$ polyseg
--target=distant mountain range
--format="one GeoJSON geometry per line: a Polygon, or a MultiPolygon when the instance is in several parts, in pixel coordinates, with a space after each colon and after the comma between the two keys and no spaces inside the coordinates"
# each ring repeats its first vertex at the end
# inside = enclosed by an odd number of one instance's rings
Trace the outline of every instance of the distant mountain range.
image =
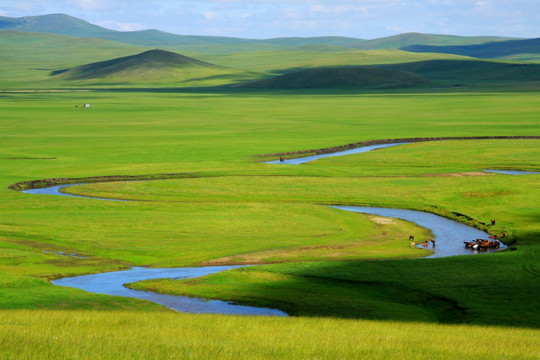
{"type": "Polygon", "coordinates": [[[511,39],[491,37],[467,37],[410,33],[370,40],[341,37],[280,38],[260,40],[225,37],[191,36],[177,35],[154,30],[123,32],[106,29],[67,15],[55,14],[20,18],[0,17],[0,46],[4,51],[0,63],[6,71],[0,74],[0,81],[18,86],[25,84],[40,86],[50,83],[72,86],[102,85],[107,86],[141,85],[160,86],[228,86],[251,89],[380,89],[467,86],[471,84],[517,83],[521,86],[534,86],[540,79],[540,64],[535,63],[540,57],[540,39],[511,39]],[[520,61],[480,60],[475,58],[511,59],[520,61]],[[199,60],[179,54],[179,52],[204,60],[199,60]]]}
{"type": "MultiPolygon", "coordinates": [[[[248,39],[227,37],[178,35],[156,30],[151,30],[124,32],[107,29],[65,14],[53,14],[38,16],[30,16],[18,18],[0,17],[0,30],[11,30],[50,33],[77,37],[105,39],[130,44],[159,47],[193,45],[252,45],[255,49],[260,50],[262,45],[282,48],[321,45],[326,45],[365,50],[374,49],[398,49],[414,45],[435,46],[459,46],[501,42],[515,39],[499,37],[471,37],[409,33],[377,39],[369,40],[338,36],[301,38],[293,37],[266,39],[248,39]]],[[[250,46],[245,46],[246,51],[250,46]]],[[[419,51],[415,47],[413,51],[419,51]]]]}

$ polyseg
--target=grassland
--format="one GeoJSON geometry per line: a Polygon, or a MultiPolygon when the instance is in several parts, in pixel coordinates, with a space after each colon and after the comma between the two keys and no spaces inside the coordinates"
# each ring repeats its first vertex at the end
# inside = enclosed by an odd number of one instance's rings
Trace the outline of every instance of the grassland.
{"type": "Polygon", "coordinates": [[[359,358],[380,359],[483,359],[487,360],[498,359],[532,360],[537,358],[538,332],[534,330],[503,327],[488,327],[397,322],[383,322],[318,318],[306,319],[258,318],[176,314],[152,314],[121,311],[91,312],[21,310],[0,312],[2,331],[0,335],[0,356],[12,359],[34,359],[38,351],[40,359],[206,359],[210,358],[231,359],[245,358],[256,359],[302,359],[355,359],[359,358]]]}
{"type": "MultiPolygon", "coordinates": [[[[483,168],[540,170],[538,140],[477,140],[418,143],[298,166],[264,165],[256,155],[336,146],[364,140],[409,137],[539,135],[537,88],[517,81],[503,91],[482,86],[473,89],[424,89],[407,92],[310,91],[252,92],[222,89],[141,88],[129,83],[124,90],[61,91],[44,76],[51,70],[82,64],[78,53],[61,60],[42,48],[40,70],[25,74],[28,64],[3,59],[12,71],[1,84],[10,91],[0,93],[0,169],[0,309],[0,358],[285,358],[466,359],[537,359],[539,337],[538,176],[480,175],[483,168]],[[186,282],[154,282],[132,286],[150,286],[157,291],[181,293],[284,308],[296,317],[284,319],[181,315],[139,300],[109,297],[50,285],[49,278],[141,266],[179,266],[231,262],[268,264],[186,282]],[[426,252],[408,247],[408,235],[429,236],[424,230],[403,222],[381,223],[377,218],[339,211],[323,205],[337,203],[402,207],[431,211],[507,237],[516,250],[492,255],[426,260],[414,259],[426,252]],[[120,175],[156,177],[170,173],[183,174],[178,179],[90,184],[69,189],[72,193],[132,200],[125,202],[29,195],[7,189],[10,184],[26,180],[120,175]],[[25,91],[32,85],[45,91],[25,91]],[[497,226],[485,225],[495,217],[497,226]],[[91,108],[74,107],[89,102],[91,108]]],[[[306,64],[299,52],[280,59],[260,53],[240,61],[241,55],[224,56],[221,65],[236,61],[238,70],[257,70],[266,74],[306,64]]],[[[127,56],[130,49],[111,48],[111,56],[127,56]]],[[[380,53],[379,64],[395,52],[380,53]]],[[[332,55],[321,51],[316,57],[330,59],[332,55]]]]}

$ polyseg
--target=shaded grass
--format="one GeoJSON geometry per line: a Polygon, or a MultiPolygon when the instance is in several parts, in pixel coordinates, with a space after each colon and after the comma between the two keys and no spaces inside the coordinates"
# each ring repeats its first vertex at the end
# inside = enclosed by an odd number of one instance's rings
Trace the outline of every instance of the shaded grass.
{"type": "Polygon", "coordinates": [[[310,262],[260,266],[233,270],[196,279],[178,280],[149,280],[129,285],[133,288],[167,293],[233,301],[239,303],[282,309],[293,315],[343,317],[376,319],[500,325],[511,324],[538,328],[540,324],[536,315],[540,309],[536,290],[540,284],[538,273],[523,271],[523,267],[531,265],[530,253],[522,251],[500,253],[496,255],[468,256],[438,259],[340,262],[310,262]]]}

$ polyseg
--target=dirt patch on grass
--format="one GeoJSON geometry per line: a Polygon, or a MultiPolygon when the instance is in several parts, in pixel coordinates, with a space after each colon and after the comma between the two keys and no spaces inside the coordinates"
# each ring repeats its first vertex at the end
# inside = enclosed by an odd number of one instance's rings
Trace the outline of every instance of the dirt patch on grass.
{"type": "Polygon", "coordinates": [[[470,172],[452,173],[432,174],[426,174],[420,175],[418,176],[425,177],[459,177],[480,176],[491,176],[495,174],[480,171],[478,172],[470,172]]]}
{"type": "Polygon", "coordinates": [[[396,224],[396,222],[391,218],[376,216],[369,216],[370,220],[374,221],[375,223],[385,225],[392,224],[396,224]]]}
{"type": "Polygon", "coordinates": [[[477,191],[475,192],[467,192],[463,193],[463,196],[473,198],[490,198],[498,196],[502,196],[511,195],[512,193],[508,191],[477,191]]]}

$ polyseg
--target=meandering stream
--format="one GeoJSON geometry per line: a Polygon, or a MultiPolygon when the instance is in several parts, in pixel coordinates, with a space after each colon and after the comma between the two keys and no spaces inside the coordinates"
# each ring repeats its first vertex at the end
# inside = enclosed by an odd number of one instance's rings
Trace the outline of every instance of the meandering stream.
{"type": "Polygon", "coordinates": [[[124,284],[145,280],[161,278],[181,279],[194,278],[240,267],[241,266],[214,266],[210,267],[180,268],[133,268],[129,270],[63,278],[51,281],[55,285],[71,287],[95,293],[136,298],[151,301],[177,311],[191,313],[212,313],[242,315],[287,316],[285,312],[273,309],[238,305],[218,300],[207,300],[182,296],[170,295],[134,290],[125,287],[124,284]]]}
{"type": "Polygon", "coordinates": [[[279,159],[267,162],[269,164],[274,164],[297,165],[302,164],[316,160],[321,158],[341,156],[354,154],[363,153],[378,149],[391,147],[400,145],[407,144],[406,142],[402,142],[398,143],[380,144],[360,147],[355,148],[331,153],[327,153],[304,157],[293,158],[285,159],[282,161],[279,159]]]}
{"type": "MultiPolygon", "coordinates": [[[[236,305],[216,300],[208,300],[138,291],[126,288],[123,284],[149,279],[164,278],[182,279],[199,277],[239,267],[241,266],[208,266],[192,268],[166,268],[160,269],[134,268],[130,270],[104,273],[59,279],[51,282],[56,285],[74,287],[90,292],[143,299],[151,301],[181,312],[280,316],[287,316],[287,314],[279,310],[236,305]]],[[[477,254],[479,252],[464,248],[463,242],[481,238],[488,238],[488,234],[472,227],[429,213],[418,211],[399,209],[350,206],[331,206],[337,209],[402,219],[431,230],[437,245],[428,247],[434,253],[426,258],[434,258],[459,255],[477,254]]],[[[346,155],[365,152],[377,149],[400,145],[405,143],[395,143],[391,144],[374,145],[328,154],[324,154],[282,161],[278,160],[268,163],[296,165],[326,157],[346,155]]],[[[60,192],[62,188],[81,184],[58,185],[48,188],[25,190],[24,193],[83,197],[60,192]]],[[[533,172],[510,172],[498,170],[484,170],[509,174],[536,174],[533,172]]],[[[118,200],[101,198],[85,197],[96,200],[118,200]]],[[[481,252],[493,252],[493,249],[481,252]]],[[[500,248],[505,248],[503,243],[500,248]]]]}

